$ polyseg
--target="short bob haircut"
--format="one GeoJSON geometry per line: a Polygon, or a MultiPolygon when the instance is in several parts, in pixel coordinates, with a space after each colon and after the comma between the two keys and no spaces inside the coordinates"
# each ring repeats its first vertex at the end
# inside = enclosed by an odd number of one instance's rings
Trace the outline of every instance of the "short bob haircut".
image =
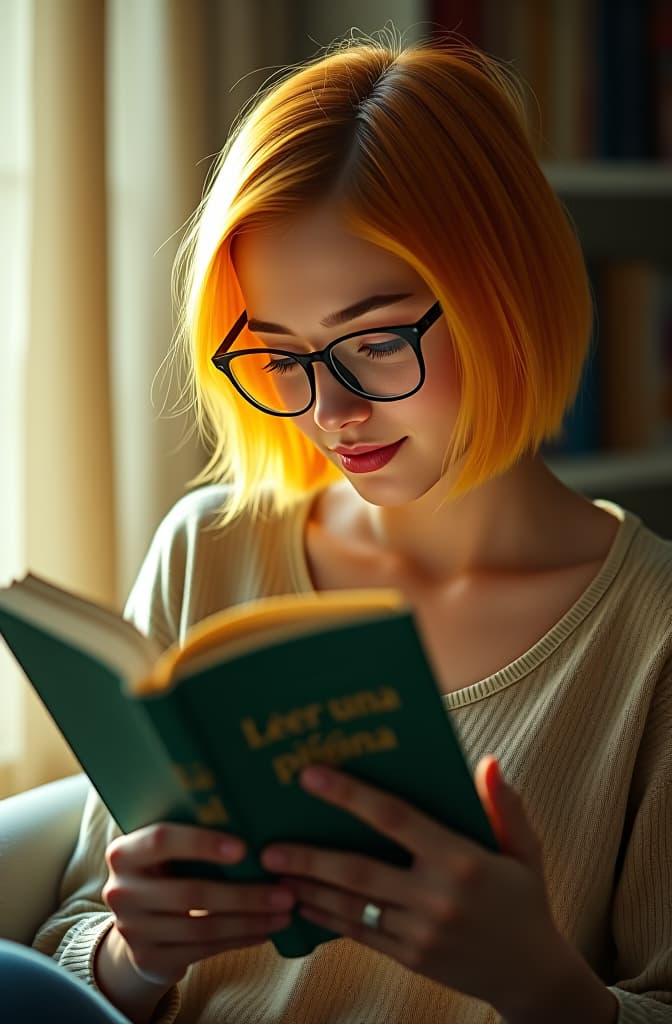
{"type": "MultiPolygon", "coordinates": [[[[209,462],[193,483],[229,482],[231,492],[223,523],[245,510],[258,513],[264,494],[274,512],[281,512],[312,491],[343,476],[303,435],[291,418],[266,416],[244,401],[211,363],[212,355],[245,306],[231,259],[231,242],[237,233],[303,214],[311,203],[335,200],[351,232],[409,262],[441,303],[455,350],[461,389],[460,409],[445,466],[461,459],[445,497],[454,498],[507,469],[559,432],[564,414],[576,395],[591,333],[592,306],[588,275],[574,228],[539,165],[528,136],[521,88],[508,70],[463,40],[415,44],[349,39],[288,73],[269,87],[242,113],[213,169],[211,179],[177,256],[175,284],[180,316],[175,351],[187,360],[186,390],[201,436],[211,450],[209,462]]],[[[246,327],[234,347],[254,346],[246,327]]]]}

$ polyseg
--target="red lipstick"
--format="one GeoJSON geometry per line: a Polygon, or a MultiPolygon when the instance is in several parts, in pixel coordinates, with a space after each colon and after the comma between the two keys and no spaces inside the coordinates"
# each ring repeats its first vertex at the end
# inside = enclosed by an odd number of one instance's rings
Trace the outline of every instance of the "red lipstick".
{"type": "Polygon", "coordinates": [[[391,461],[406,439],[405,437],[390,445],[382,446],[365,445],[355,446],[337,446],[332,450],[338,454],[342,468],[349,472],[358,473],[365,473],[379,470],[391,461]]]}

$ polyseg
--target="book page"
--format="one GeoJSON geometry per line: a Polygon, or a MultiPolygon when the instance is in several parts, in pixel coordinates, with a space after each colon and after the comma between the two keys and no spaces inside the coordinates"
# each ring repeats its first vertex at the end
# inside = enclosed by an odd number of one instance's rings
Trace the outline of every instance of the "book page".
{"type": "Polygon", "coordinates": [[[0,593],[0,606],[38,627],[46,633],[60,637],[74,647],[84,650],[115,668],[131,688],[133,679],[146,677],[161,654],[161,648],[154,641],[140,633],[133,624],[123,619],[118,613],[63,589],[33,574],[28,575],[0,593]]]}
{"type": "Polygon", "coordinates": [[[138,683],[134,692],[144,695],[167,689],[175,682],[220,661],[230,660],[256,648],[306,633],[316,632],[345,623],[397,613],[407,609],[407,603],[402,594],[395,589],[377,589],[330,591],[283,595],[264,598],[211,615],[190,628],[182,648],[171,647],[160,656],[151,674],[138,683]]]}

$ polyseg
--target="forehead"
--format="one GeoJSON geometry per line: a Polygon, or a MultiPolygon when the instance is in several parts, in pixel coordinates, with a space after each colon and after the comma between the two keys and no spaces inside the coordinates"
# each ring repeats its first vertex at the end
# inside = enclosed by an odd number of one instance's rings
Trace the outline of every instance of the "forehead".
{"type": "Polygon", "coordinates": [[[412,267],[391,253],[352,234],[335,212],[328,208],[319,208],[294,219],[236,235],[232,245],[232,260],[248,310],[256,317],[269,316],[300,302],[302,306],[314,300],[323,314],[333,308],[340,308],[378,290],[413,290],[423,283],[412,267]]]}

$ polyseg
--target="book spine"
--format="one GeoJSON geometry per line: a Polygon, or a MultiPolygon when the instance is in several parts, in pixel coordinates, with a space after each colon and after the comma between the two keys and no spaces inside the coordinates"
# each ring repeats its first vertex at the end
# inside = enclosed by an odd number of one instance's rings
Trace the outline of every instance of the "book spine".
{"type": "Polygon", "coordinates": [[[658,429],[659,411],[656,393],[658,382],[657,353],[658,341],[657,308],[658,273],[654,267],[642,261],[611,261],[603,267],[601,285],[602,305],[600,313],[600,343],[603,355],[603,388],[604,414],[602,423],[604,447],[610,449],[644,448],[654,443],[658,429]]]}
{"type": "Polygon", "coordinates": [[[656,318],[656,333],[657,337],[656,354],[656,364],[658,427],[655,441],[661,445],[668,446],[672,441],[672,272],[659,270],[656,318]]]}
{"type": "Polygon", "coordinates": [[[652,80],[650,55],[648,51],[649,33],[648,6],[636,0],[598,0],[598,56],[597,109],[598,155],[603,158],[643,159],[651,155],[653,144],[650,114],[652,80]]]}
{"type": "Polygon", "coordinates": [[[483,0],[432,0],[430,7],[430,17],[435,33],[448,32],[454,33],[469,40],[477,45],[482,45],[483,35],[483,0]]]}
{"type": "Polygon", "coordinates": [[[553,11],[548,3],[541,3],[528,2],[527,12],[529,40],[530,82],[538,108],[538,116],[541,120],[539,132],[535,134],[536,154],[539,159],[548,159],[557,157],[557,153],[552,151],[553,123],[553,107],[551,94],[552,40],[553,27],[552,22],[553,11]]]}
{"type": "MultiPolygon", "coordinates": [[[[558,437],[545,443],[542,448],[542,455],[549,457],[585,454],[594,451],[599,447],[601,410],[600,399],[600,352],[597,342],[597,319],[595,316],[588,350],[583,367],[576,398],[565,414],[561,431],[558,437]]],[[[587,266],[595,308],[599,302],[599,279],[596,266],[590,261],[587,266]]]]}
{"type": "Polygon", "coordinates": [[[652,65],[654,77],[653,86],[653,98],[655,115],[655,153],[658,158],[667,160],[672,159],[672,6],[668,0],[656,0],[651,31],[652,65]]]}
{"type": "Polygon", "coordinates": [[[583,0],[552,0],[551,7],[552,26],[551,31],[551,67],[550,100],[551,112],[549,132],[550,156],[554,159],[576,159],[582,156],[581,125],[583,77],[585,73],[585,53],[583,33],[583,0]]]}
{"type": "Polygon", "coordinates": [[[177,781],[187,796],[193,811],[194,823],[207,828],[220,828],[241,836],[244,832],[238,819],[233,813],[228,802],[224,803],[220,787],[207,757],[182,712],[174,689],[166,693],[140,698],[169,756],[177,781]]]}

